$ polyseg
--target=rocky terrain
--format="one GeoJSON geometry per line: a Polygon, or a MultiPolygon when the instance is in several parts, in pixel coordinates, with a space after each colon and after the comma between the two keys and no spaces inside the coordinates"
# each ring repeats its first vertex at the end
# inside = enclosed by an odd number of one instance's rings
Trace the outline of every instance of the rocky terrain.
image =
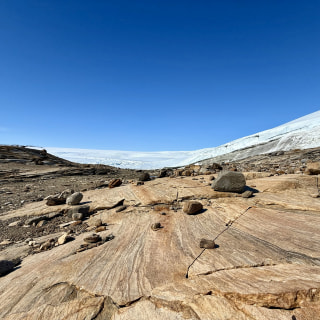
{"type": "Polygon", "coordinates": [[[235,162],[212,159],[182,168],[145,172],[103,166],[79,165],[52,156],[41,150],[3,146],[0,150],[0,202],[1,206],[0,229],[0,319],[8,319],[248,319],[320,319],[320,204],[318,174],[320,174],[319,149],[299,150],[256,156],[235,162]]]}

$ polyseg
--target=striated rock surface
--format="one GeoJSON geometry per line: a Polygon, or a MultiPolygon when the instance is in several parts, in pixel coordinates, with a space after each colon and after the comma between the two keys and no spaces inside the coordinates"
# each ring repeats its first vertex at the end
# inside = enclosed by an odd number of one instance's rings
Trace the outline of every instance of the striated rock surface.
{"type": "MultiPolygon", "coordinates": [[[[290,175],[285,176],[260,178],[248,180],[248,185],[258,191],[253,198],[232,197],[215,191],[209,186],[209,176],[204,180],[192,180],[192,177],[155,179],[140,186],[130,184],[111,189],[84,191],[84,201],[108,229],[99,233],[101,239],[112,236],[112,240],[77,253],[78,248],[93,235],[89,231],[77,236],[74,241],[24,258],[20,267],[0,278],[0,318],[5,320],[62,319],[147,319],[280,319],[320,319],[320,199],[310,196],[319,189],[314,176],[290,175]],[[188,215],[183,212],[183,204],[190,200],[200,200],[205,210],[200,215],[188,215]],[[200,239],[215,240],[215,250],[199,248],[200,239]],[[125,211],[117,212],[116,204],[123,203],[128,207],[125,211]],[[155,233],[150,226],[159,222],[162,229],[155,233]]],[[[49,213],[44,201],[40,203],[33,203],[0,218],[22,217],[29,214],[40,216],[49,213]]],[[[48,209],[60,211],[68,206],[61,205],[48,209]]],[[[5,255],[1,259],[7,259],[5,255]]]]}

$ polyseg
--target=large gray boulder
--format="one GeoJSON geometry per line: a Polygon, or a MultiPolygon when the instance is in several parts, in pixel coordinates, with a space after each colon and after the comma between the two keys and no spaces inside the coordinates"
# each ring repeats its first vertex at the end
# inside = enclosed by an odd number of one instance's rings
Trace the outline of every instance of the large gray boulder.
{"type": "Polygon", "coordinates": [[[227,171],[221,171],[216,180],[215,179],[211,186],[215,191],[228,192],[242,193],[244,190],[246,185],[246,181],[245,178],[243,174],[239,172],[227,171]]]}

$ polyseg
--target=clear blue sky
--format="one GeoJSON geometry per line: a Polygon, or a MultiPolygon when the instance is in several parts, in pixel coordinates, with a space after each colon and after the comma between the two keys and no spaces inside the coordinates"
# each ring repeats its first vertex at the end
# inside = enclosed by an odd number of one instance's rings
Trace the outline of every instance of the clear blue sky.
{"type": "Polygon", "coordinates": [[[189,150],[217,146],[238,138],[271,128],[320,109],[319,103],[320,93],[320,1],[270,0],[253,1],[135,0],[49,0],[0,0],[0,143],[32,145],[47,147],[64,147],[144,151],[189,150]]]}

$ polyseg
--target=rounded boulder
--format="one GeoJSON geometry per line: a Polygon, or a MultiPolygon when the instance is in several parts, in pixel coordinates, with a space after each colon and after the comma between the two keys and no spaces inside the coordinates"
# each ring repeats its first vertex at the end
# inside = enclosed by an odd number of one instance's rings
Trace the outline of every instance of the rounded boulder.
{"type": "Polygon", "coordinates": [[[242,193],[244,190],[246,185],[246,181],[244,176],[241,172],[229,171],[222,171],[214,181],[211,186],[215,191],[226,192],[242,193]]]}
{"type": "Polygon", "coordinates": [[[78,205],[81,201],[83,197],[83,194],[80,192],[76,192],[71,195],[66,199],[66,203],[69,205],[78,205]]]}

